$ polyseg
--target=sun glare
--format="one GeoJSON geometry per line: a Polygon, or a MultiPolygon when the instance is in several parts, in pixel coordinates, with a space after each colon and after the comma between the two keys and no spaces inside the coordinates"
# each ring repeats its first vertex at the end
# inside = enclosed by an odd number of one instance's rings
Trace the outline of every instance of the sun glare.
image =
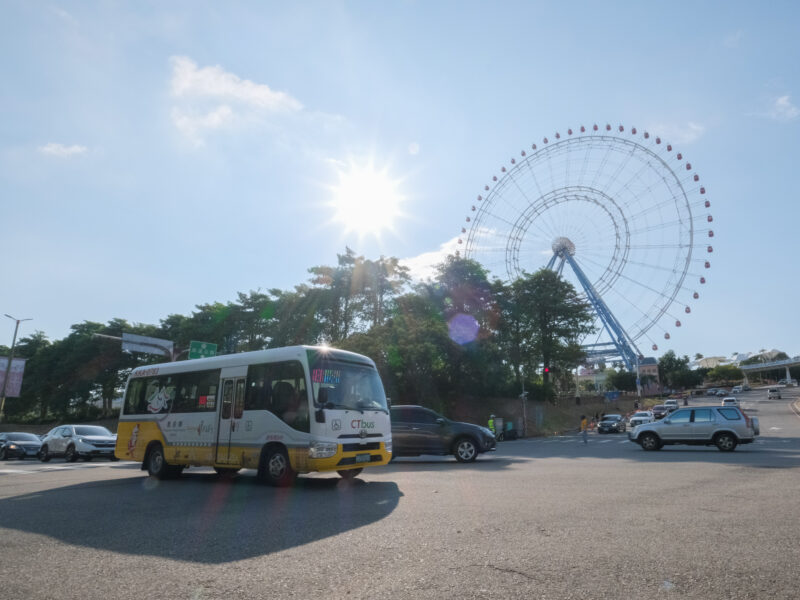
{"type": "Polygon", "coordinates": [[[332,204],[335,211],[334,219],[343,225],[346,232],[356,231],[360,236],[371,234],[377,237],[385,230],[391,230],[401,213],[401,204],[405,201],[398,188],[398,182],[389,176],[387,169],[376,170],[371,163],[364,166],[352,164],[338,173],[338,184],[334,186],[332,204]]]}

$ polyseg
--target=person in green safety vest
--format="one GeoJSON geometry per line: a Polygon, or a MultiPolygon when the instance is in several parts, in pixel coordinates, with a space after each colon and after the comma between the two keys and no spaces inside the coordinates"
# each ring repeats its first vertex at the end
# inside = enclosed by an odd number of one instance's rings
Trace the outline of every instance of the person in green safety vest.
{"type": "Polygon", "coordinates": [[[497,432],[495,428],[495,415],[491,414],[489,419],[488,422],[488,427],[496,437],[497,433],[497,432]]]}

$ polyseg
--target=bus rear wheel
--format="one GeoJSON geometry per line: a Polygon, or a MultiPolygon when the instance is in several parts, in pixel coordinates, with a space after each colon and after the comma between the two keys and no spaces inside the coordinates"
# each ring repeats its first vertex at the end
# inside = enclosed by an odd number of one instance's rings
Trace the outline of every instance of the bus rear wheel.
{"type": "Polygon", "coordinates": [[[281,447],[273,447],[265,449],[260,460],[258,471],[258,477],[263,481],[275,487],[285,487],[292,484],[295,477],[295,473],[290,464],[286,451],[281,447]]]}

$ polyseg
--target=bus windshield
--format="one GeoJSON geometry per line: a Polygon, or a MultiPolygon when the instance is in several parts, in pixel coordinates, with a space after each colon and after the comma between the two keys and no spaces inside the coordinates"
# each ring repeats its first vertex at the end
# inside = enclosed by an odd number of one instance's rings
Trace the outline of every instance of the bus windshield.
{"type": "Polygon", "coordinates": [[[378,372],[370,366],[335,360],[320,358],[311,365],[311,377],[313,398],[316,405],[327,408],[357,410],[362,412],[366,410],[376,410],[388,413],[386,397],[378,372]]]}

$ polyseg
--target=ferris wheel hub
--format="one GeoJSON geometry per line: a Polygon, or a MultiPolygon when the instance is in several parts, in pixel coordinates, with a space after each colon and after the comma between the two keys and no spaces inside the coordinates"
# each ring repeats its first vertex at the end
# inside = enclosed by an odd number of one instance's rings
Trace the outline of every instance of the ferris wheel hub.
{"type": "Polygon", "coordinates": [[[574,256],[576,248],[574,243],[570,239],[566,237],[558,237],[553,241],[551,246],[553,253],[557,255],[563,252],[567,252],[570,256],[574,256]]]}

